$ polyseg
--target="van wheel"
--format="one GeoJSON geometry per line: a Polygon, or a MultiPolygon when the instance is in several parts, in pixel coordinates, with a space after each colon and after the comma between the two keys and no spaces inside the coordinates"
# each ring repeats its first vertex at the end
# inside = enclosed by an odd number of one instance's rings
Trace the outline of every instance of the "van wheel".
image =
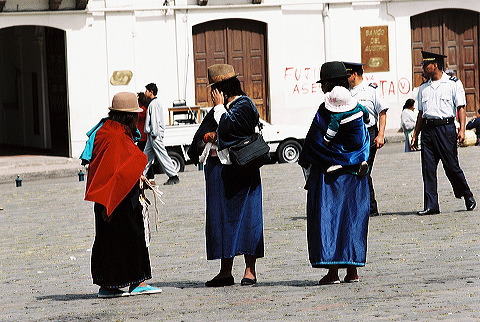
{"type": "Polygon", "coordinates": [[[302,147],[297,141],[293,140],[286,140],[279,145],[277,149],[277,158],[279,163],[293,163],[298,161],[299,157],[302,147]]]}
{"type": "Polygon", "coordinates": [[[185,164],[185,162],[181,155],[179,153],[171,151],[168,151],[168,154],[172,160],[174,167],[175,171],[178,172],[184,172],[185,164]]]}

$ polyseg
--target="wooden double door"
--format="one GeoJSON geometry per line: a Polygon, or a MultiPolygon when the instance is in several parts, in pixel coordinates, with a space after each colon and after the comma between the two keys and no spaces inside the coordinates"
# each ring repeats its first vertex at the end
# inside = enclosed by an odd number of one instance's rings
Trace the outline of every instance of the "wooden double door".
{"type": "Polygon", "coordinates": [[[208,83],[207,67],[214,64],[228,64],[233,65],[244,91],[255,103],[262,119],[269,120],[268,94],[266,56],[266,24],[257,21],[240,19],[222,19],[199,24],[193,27],[193,40],[196,104],[205,107],[212,106],[209,93],[210,89],[206,87],[208,83]]]}
{"type": "Polygon", "coordinates": [[[423,50],[446,55],[445,64],[445,69],[450,69],[454,71],[456,76],[461,80],[464,86],[467,100],[466,111],[472,114],[480,108],[479,101],[479,53],[478,49],[479,45],[479,32],[478,28],[480,14],[476,12],[466,10],[452,9],[443,9],[425,13],[411,17],[411,25],[414,86],[419,86],[421,82],[422,67],[421,63],[422,59],[421,51],[423,50]]]}

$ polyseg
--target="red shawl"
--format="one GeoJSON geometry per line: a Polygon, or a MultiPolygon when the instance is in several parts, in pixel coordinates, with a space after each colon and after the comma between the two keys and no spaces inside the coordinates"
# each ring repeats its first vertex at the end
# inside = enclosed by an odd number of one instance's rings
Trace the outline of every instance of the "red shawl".
{"type": "Polygon", "coordinates": [[[85,200],[96,202],[106,207],[107,215],[111,215],[114,210],[127,195],[138,181],[147,163],[147,156],[135,145],[131,135],[127,134],[128,129],[122,124],[108,119],[103,126],[97,131],[94,143],[94,147],[92,157],[88,171],[85,200]]]}

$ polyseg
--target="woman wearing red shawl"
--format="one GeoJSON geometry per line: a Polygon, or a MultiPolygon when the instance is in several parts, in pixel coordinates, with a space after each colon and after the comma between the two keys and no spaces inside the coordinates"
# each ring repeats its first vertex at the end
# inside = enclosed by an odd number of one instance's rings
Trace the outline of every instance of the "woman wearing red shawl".
{"type": "Polygon", "coordinates": [[[97,296],[101,298],[107,298],[140,294],[161,293],[160,289],[147,285],[144,281],[151,278],[151,271],[148,251],[145,240],[142,211],[139,201],[139,180],[147,162],[146,157],[134,143],[134,135],[137,131],[136,126],[138,119],[138,113],[143,110],[138,107],[137,98],[134,93],[119,93],[114,96],[110,109],[109,116],[96,132],[90,164],[87,177],[85,200],[96,202],[94,206],[96,234],[92,250],[91,269],[94,284],[101,286],[97,296]],[[126,292],[119,289],[128,286],[130,291],[126,292]]]}

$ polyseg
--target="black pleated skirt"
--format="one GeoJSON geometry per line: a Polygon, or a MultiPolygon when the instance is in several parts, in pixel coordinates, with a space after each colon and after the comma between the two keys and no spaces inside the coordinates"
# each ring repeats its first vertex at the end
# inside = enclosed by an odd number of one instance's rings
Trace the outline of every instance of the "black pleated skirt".
{"type": "Polygon", "coordinates": [[[114,211],[110,222],[105,222],[102,216],[103,206],[97,203],[94,206],[96,230],[96,234],[94,244],[92,249],[91,268],[93,283],[105,288],[120,288],[139,283],[151,278],[151,270],[148,249],[145,242],[143,219],[141,209],[137,202],[132,204],[133,199],[136,195],[138,200],[138,194],[131,194],[126,197],[114,211]]]}

